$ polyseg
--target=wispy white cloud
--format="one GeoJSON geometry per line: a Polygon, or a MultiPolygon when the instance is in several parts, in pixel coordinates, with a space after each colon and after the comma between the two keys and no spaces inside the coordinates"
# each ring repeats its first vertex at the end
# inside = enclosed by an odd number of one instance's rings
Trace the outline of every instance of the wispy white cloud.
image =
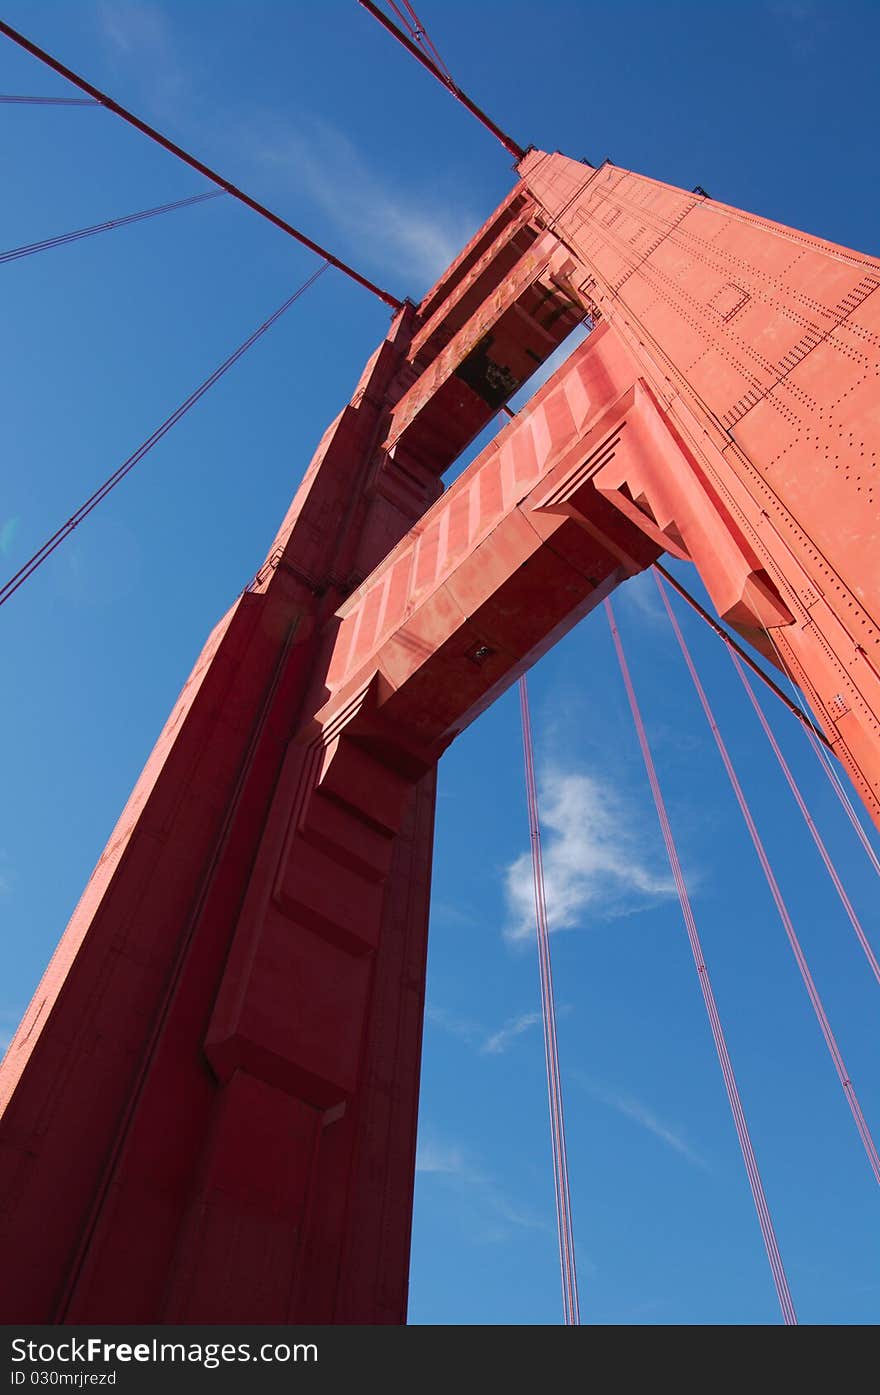
{"type": "Polygon", "coordinates": [[[544,1231],[551,1229],[547,1219],[526,1206],[512,1199],[496,1179],[475,1163],[463,1145],[440,1141],[430,1136],[426,1139],[420,1137],[417,1150],[416,1173],[434,1178],[483,1215],[484,1226],[478,1237],[486,1242],[507,1239],[507,1226],[544,1231]]]}
{"type": "Polygon", "coordinates": [[[816,50],[825,27],[824,16],[810,0],[771,0],[769,11],[778,22],[784,34],[792,54],[799,59],[809,58],[816,50]]]}
{"type": "Polygon", "coordinates": [[[100,0],[96,7],[99,32],[115,64],[133,68],[158,106],[171,107],[190,86],[185,67],[179,58],[167,14],[160,8],[143,0],[100,0]]]}
{"type": "Polygon", "coordinates": [[[453,927],[470,928],[476,927],[479,923],[478,918],[474,912],[466,907],[439,899],[432,899],[430,911],[432,924],[437,923],[443,923],[453,927]]]}
{"type": "Polygon", "coordinates": [[[574,1076],[578,1083],[596,1100],[617,1112],[653,1135],[668,1147],[678,1153],[694,1166],[707,1168],[706,1160],[687,1142],[683,1129],[662,1119],[645,1103],[631,1095],[599,1085],[577,1072],[574,1076]]]}
{"type": "Polygon", "coordinates": [[[6,556],[10,553],[20,521],[17,516],[12,516],[4,520],[0,526],[0,555],[6,556]]]}
{"type": "Polygon", "coordinates": [[[449,1011],[432,1003],[426,1003],[425,1018],[428,1023],[439,1028],[469,1045],[477,1045],[485,1035],[484,1029],[474,1022],[449,1011]]]}
{"type": "Polygon", "coordinates": [[[487,1038],[481,1049],[484,1054],[500,1054],[507,1050],[513,1041],[540,1021],[540,1014],[536,1012],[527,1012],[511,1019],[500,1029],[487,1038]]]}
{"type": "Polygon", "coordinates": [[[154,6],[134,0],[101,0],[97,8],[104,36],[111,47],[119,54],[133,55],[140,51],[165,51],[168,45],[167,22],[163,13],[154,6]]]}
{"type": "Polygon", "coordinates": [[[490,1031],[474,1021],[459,1016],[433,1004],[427,1004],[425,1011],[426,1021],[455,1037],[483,1054],[494,1055],[503,1054],[515,1040],[540,1021],[540,1014],[536,1011],[523,1012],[510,1018],[498,1030],[490,1031]]]}
{"type": "Polygon", "coordinates": [[[706,1166],[705,1160],[693,1150],[683,1137],[681,1132],[667,1124],[645,1105],[634,1098],[619,1096],[609,1101],[620,1113],[651,1133],[669,1147],[683,1156],[695,1165],[702,1167],[706,1166]]]}
{"type": "Polygon", "coordinates": [[[462,1148],[455,1145],[441,1144],[436,1141],[423,1142],[420,1138],[417,1149],[416,1172],[464,1176],[469,1175],[462,1148]]]}
{"type": "Polygon", "coordinates": [[[399,277],[412,276],[428,287],[466,244],[481,220],[464,208],[424,193],[420,195],[398,188],[368,165],[352,140],[324,120],[311,119],[302,128],[255,139],[256,157],[273,168],[274,177],[313,201],[346,234],[356,238],[362,256],[399,277]]]}
{"type": "MultiPolygon", "coordinates": [[[[540,795],[544,876],[550,930],[573,928],[586,917],[605,919],[629,914],[674,894],[672,876],[655,868],[645,856],[644,826],[617,789],[594,775],[549,769],[542,775],[540,795]]],[[[508,910],[507,938],[514,941],[527,939],[535,933],[531,853],[525,850],[505,869],[505,888],[508,910]]]]}
{"type": "Polygon", "coordinates": [[[649,620],[668,624],[668,620],[652,576],[647,572],[642,572],[626,581],[619,593],[623,604],[649,620]]]}

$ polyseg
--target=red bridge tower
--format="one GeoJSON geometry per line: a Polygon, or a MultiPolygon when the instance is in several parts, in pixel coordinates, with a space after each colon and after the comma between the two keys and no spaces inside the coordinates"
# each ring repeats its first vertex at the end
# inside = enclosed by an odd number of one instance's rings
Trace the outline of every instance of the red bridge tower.
{"type": "Polygon", "coordinates": [[[210,635],[14,1039],[0,1074],[1,1307],[7,1322],[399,1322],[405,1320],[436,763],[455,735],[617,585],[667,552],[696,564],[719,614],[771,660],[781,654],[870,812],[880,819],[880,512],[875,494],[880,428],[880,261],[618,168],[529,151],[514,189],[421,304],[398,313],[351,400],[326,433],[260,573],[210,635]],[[445,492],[442,473],[585,315],[594,332],[445,492]]]}

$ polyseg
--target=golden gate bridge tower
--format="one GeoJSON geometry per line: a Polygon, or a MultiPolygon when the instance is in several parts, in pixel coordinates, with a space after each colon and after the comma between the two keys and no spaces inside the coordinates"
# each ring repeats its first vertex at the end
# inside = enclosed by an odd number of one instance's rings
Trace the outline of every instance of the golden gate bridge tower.
{"type": "Polygon", "coordinates": [[[517,146],[511,191],[419,304],[400,304],[348,402],[328,427],[256,577],[210,634],[18,1029],[0,1073],[0,1232],[4,1254],[29,1258],[0,1268],[5,1321],[402,1323],[406,1313],[436,768],[455,736],[624,581],[668,556],[694,565],[721,620],[796,681],[818,727],[876,822],[880,822],[880,261],[629,170],[517,146]],[[592,331],[449,488],[440,480],[464,449],[585,318],[592,331]]]}

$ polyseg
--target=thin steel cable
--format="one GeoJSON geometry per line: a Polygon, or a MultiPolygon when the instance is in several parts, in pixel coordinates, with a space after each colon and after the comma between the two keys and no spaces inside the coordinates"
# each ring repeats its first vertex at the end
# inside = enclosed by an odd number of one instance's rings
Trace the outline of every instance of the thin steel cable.
{"type": "Polygon", "coordinates": [[[243,204],[260,215],[397,311],[404,303],[377,285],[259,202],[130,111],[6,23],[0,19],[0,33],[94,99],[123,120],[208,179],[243,204]]]}
{"type": "Polygon", "coordinates": [[[93,98],[76,98],[10,95],[0,95],[0,104],[9,104],[96,107],[102,105],[93,98]]]}
{"type": "Polygon", "coordinates": [[[521,687],[520,694],[524,724],[523,733],[532,855],[542,1012],[551,1130],[551,1148],[553,1160],[564,1318],[566,1323],[579,1322],[573,1236],[570,1219],[567,1160],[556,1032],[555,1011],[549,948],[549,934],[544,891],[543,868],[530,721],[527,698],[521,687]]]}
{"type": "Polygon", "coordinates": [[[732,651],[738,654],[741,659],[765,684],[801,724],[809,728],[821,742],[830,747],[823,733],[818,730],[802,706],[792,701],[748,653],[670,572],[660,562],[654,562],[653,567],[688,604],[725,644],[732,651]]]}
{"type": "Polygon", "coordinates": [[[94,509],[201,398],[243,355],[314,283],[327,269],[326,261],[289,297],[172,412],[163,422],[42,545],[40,549],[0,588],[0,605],[5,604],[11,597],[94,509]]]}
{"type": "Polygon", "coordinates": [[[741,663],[734,652],[729,650],[731,659],[789,786],[804,820],[809,830],[854,930],[876,980],[880,983],[880,966],[868,939],[820,833],[811,815],[795,778],[785,758],[741,663]]]}
{"type": "MultiPolygon", "coordinates": [[[[816,738],[811,721],[805,730],[815,753],[840,803],[876,873],[880,876],[880,860],[829,756],[816,738]]],[[[781,670],[785,675],[800,708],[807,714],[807,708],[802,692],[794,680],[787,661],[771,631],[767,627],[762,625],[762,629],[777,655],[781,670]]]]}
{"type": "Polygon", "coordinates": [[[580,1313],[561,1078],[559,1063],[555,1005],[544,880],[537,791],[531,723],[526,680],[524,676],[519,681],[521,720],[532,861],[543,1031],[547,1080],[558,1239],[564,1322],[568,1325],[580,1325],[580,1313]]]}
{"type": "Polygon", "coordinates": [[[404,47],[487,129],[492,133],[517,162],[523,159],[528,151],[516,142],[464,93],[452,79],[444,74],[423,47],[391,21],[372,0],[357,0],[361,5],[404,47]]]}
{"type": "Polygon", "coordinates": [[[805,987],[859,1134],[876,1181],[880,1184],[880,1157],[816,986],[751,811],[681,630],[661,578],[655,572],[654,577],[677,640],[747,827],[788,939],[805,987]]]}
{"type": "Polygon", "coordinates": [[[452,77],[450,70],[440,56],[423,23],[408,0],[403,0],[406,13],[392,0],[388,0],[389,5],[409,32],[414,41],[421,44],[429,53],[435,65],[447,79],[451,83],[452,77]]]}
{"type": "Polygon", "coordinates": [[[222,197],[225,193],[219,189],[192,196],[76,230],[37,242],[20,246],[0,253],[0,264],[7,263],[111,230],[126,226],[185,207],[222,197]]]}
{"type": "Polygon", "coordinates": [[[880,860],[854,807],[836,769],[820,744],[809,731],[808,737],[851,824],[875,872],[880,876],[880,860]]]}
{"type": "Polygon", "coordinates": [[[680,860],[628,664],[610,600],[605,600],[605,608],[636,731],[678,896],[716,1051],[718,1058],[774,1284],[785,1324],[796,1325],[797,1319],[772,1220],[708,971],[680,860]]]}

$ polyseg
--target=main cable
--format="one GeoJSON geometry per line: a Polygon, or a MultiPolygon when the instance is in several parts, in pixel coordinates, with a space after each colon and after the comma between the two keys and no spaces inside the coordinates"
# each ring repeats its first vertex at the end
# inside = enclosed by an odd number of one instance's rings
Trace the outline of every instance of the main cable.
{"type": "Polygon", "coordinates": [[[278,215],[256,200],[140,118],[2,20],[0,20],[0,32],[19,46],[65,78],[122,119],[242,203],[318,255],[324,261],[343,273],[396,310],[402,309],[404,303],[349,266],[278,215]]]}
{"type": "Polygon", "coordinates": [[[716,1050],[774,1284],[785,1324],[796,1325],[797,1319],[759,1169],[705,959],[687,887],[647,735],[611,602],[606,598],[605,608],[617,657],[629,703],[681,909],[716,1050]]]}
{"type": "Polygon", "coordinates": [[[37,551],[0,589],[0,606],[6,603],[11,597],[95,508],[201,398],[281,317],[317,280],[327,269],[326,261],[290,296],[179,405],[161,424],[42,545],[37,551]]]}
{"type": "Polygon", "coordinates": [[[519,163],[528,151],[497,125],[481,108],[476,105],[448,75],[444,73],[424,50],[398,27],[370,0],[357,0],[360,4],[440,82],[504,147],[519,163]]]}

